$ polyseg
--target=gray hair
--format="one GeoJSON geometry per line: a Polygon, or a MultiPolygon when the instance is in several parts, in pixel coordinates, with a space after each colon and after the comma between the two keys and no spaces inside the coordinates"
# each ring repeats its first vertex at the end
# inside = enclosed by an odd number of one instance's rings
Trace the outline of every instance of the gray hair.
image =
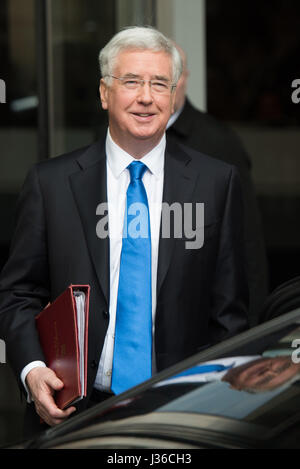
{"type": "Polygon", "coordinates": [[[176,85],[181,75],[183,66],[181,57],[177,49],[172,41],[157,30],[151,27],[140,27],[136,26],[124,29],[115,35],[100,52],[99,57],[99,62],[101,74],[107,84],[110,85],[109,75],[112,75],[116,63],[116,59],[119,53],[125,50],[131,49],[136,50],[150,50],[158,52],[165,52],[172,58],[172,83],[176,85]]]}

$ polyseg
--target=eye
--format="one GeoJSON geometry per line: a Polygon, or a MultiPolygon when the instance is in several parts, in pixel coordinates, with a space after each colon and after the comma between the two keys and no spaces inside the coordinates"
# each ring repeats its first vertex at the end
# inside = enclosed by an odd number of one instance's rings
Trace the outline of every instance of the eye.
{"type": "Polygon", "coordinates": [[[152,88],[156,91],[161,92],[169,90],[167,89],[169,88],[167,83],[159,81],[153,81],[152,84],[152,88]]]}
{"type": "Polygon", "coordinates": [[[131,89],[135,88],[139,86],[139,82],[138,80],[130,79],[125,79],[124,82],[124,86],[126,86],[126,87],[131,89]]]}

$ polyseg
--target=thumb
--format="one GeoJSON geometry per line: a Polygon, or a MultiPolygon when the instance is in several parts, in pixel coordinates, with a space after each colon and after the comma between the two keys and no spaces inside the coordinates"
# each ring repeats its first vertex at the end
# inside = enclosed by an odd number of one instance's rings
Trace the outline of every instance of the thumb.
{"type": "Polygon", "coordinates": [[[52,376],[48,378],[48,384],[53,390],[57,391],[61,390],[64,386],[64,383],[56,376],[52,376]]]}

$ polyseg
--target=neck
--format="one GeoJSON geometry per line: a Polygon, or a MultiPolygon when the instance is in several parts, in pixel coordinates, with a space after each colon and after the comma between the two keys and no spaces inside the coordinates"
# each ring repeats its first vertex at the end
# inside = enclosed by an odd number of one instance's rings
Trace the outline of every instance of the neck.
{"type": "Polygon", "coordinates": [[[124,139],[116,138],[110,128],[110,134],[113,141],[121,148],[126,152],[136,159],[140,159],[150,152],[153,148],[157,146],[161,139],[163,134],[157,136],[157,137],[151,139],[132,139],[125,137],[124,139]]]}

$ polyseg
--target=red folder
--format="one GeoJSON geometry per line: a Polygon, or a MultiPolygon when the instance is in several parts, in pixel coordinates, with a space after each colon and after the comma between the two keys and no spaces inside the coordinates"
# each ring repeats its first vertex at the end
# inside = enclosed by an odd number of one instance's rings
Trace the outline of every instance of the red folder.
{"type": "Polygon", "coordinates": [[[40,341],[45,357],[47,366],[53,370],[56,374],[64,383],[64,388],[56,393],[55,398],[56,403],[59,408],[63,409],[86,396],[86,390],[87,356],[88,334],[89,301],[90,285],[70,285],[55,301],[47,306],[36,318],[36,325],[38,330],[40,341]],[[81,320],[77,315],[81,313],[81,320]]]}

